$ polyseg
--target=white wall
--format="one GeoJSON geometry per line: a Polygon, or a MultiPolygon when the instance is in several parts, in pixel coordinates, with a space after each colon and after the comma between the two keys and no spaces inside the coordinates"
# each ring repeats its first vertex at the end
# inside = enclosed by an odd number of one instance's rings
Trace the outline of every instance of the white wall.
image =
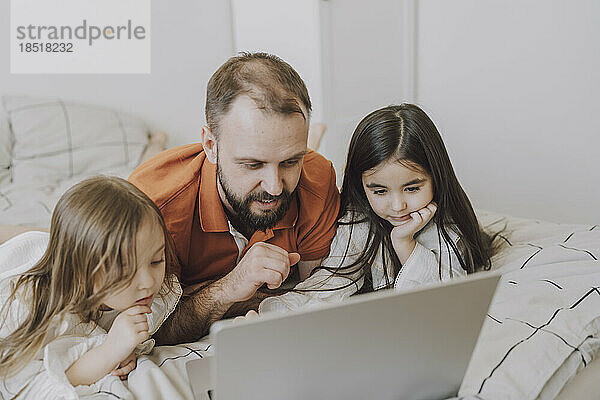
{"type": "Polygon", "coordinates": [[[0,4],[0,26],[5,28],[0,36],[0,94],[21,94],[51,96],[60,96],[67,99],[111,106],[137,114],[147,120],[153,128],[165,130],[169,135],[171,146],[198,141],[199,129],[204,123],[204,106],[206,85],[211,75],[233,52],[230,5],[226,0],[210,0],[178,2],[152,1],[151,12],[151,73],[146,75],[22,75],[10,74],[8,29],[10,25],[9,0],[2,0],[0,4]]]}
{"type": "Polygon", "coordinates": [[[321,17],[323,41],[325,120],[328,126],[319,151],[334,163],[340,185],[348,145],[352,132],[361,118],[374,109],[398,102],[410,91],[404,78],[406,49],[408,40],[404,22],[406,11],[404,2],[395,0],[331,0],[321,2],[321,17]]]}
{"type": "MultiPolygon", "coordinates": [[[[443,135],[459,178],[476,207],[517,215],[561,222],[600,222],[600,173],[597,150],[600,146],[600,126],[594,117],[600,108],[600,3],[595,0],[535,0],[523,1],[477,0],[370,0],[305,0],[301,2],[265,0],[203,0],[196,2],[152,2],[152,73],[147,75],[10,75],[9,70],[9,35],[0,35],[0,92],[55,96],[113,106],[136,113],[171,135],[171,146],[197,141],[199,128],[204,122],[204,101],[207,80],[218,66],[238,49],[273,51],[289,61],[306,80],[314,103],[313,121],[324,120],[329,126],[320,151],[334,162],[339,176],[343,170],[347,143],[358,120],[375,108],[403,101],[416,101],[430,113],[443,135]]],[[[0,2],[0,26],[9,27],[9,0],[0,2]]]]}
{"type": "Polygon", "coordinates": [[[258,51],[276,54],[294,67],[304,81],[308,89],[312,105],[312,122],[323,121],[323,111],[321,45],[321,39],[319,13],[319,4],[321,0],[232,0],[232,14],[235,52],[246,51],[258,51]]]}
{"type": "Polygon", "coordinates": [[[544,0],[516,1],[474,0],[428,0],[419,2],[417,26],[418,34],[416,101],[429,111],[443,135],[458,176],[475,206],[495,211],[559,222],[600,223],[600,127],[598,115],[600,109],[600,3],[595,0],[553,1],[544,0]]]}
{"type": "Polygon", "coordinates": [[[568,2],[556,0],[505,1],[495,0],[374,0],[367,2],[356,0],[330,0],[322,2],[325,116],[329,127],[321,148],[322,153],[333,161],[337,171],[341,176],[348,141],[357,122],[370,111],[389,104],[407,101],[418,103],[430,114],[443,136],[458,176],[475,207],[514,215],[560,222],[600,223],[600,174],[598,150],[600,146],[600,125],[594,117],[600,107],[600,2],[593,0],[576,0],[568,2]]]}

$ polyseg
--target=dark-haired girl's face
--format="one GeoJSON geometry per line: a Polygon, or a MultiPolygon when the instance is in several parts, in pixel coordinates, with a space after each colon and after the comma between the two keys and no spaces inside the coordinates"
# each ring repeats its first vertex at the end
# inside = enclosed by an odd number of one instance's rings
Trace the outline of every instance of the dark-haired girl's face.
{"type": "Polygon", "coordinates": [[[433,199],[433,184],[430,176],[417,166],[402,164],[395,160],[389,160],[362,174],[362,184],[368,201],[375,214],[395,226],[401,225],[411,219],[410,214],[427,206],[433,199]]]}

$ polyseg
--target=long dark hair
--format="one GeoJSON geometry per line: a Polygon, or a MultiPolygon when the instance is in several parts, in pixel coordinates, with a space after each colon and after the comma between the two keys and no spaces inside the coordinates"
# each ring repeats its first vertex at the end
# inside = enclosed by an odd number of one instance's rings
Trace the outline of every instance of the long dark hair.
{"type": "MultiPolygon", "coordinates": [[[[362,174],[387,161],[396,161],[406,165],[417,165],[432,179],[433,200],[438,206],[432,221],[437,225],[440,248],[442,239],[452,247],[463,269],[468,273],[491,268],[492,238],[481,230],[471,204],[456,176],[440,134],[432,121],[422,109],[412,104],[390,105],[372,112],[359,123],[354,132],[349,147],[341,193],[341,205],[338,220],[340,224],[350,225],[350,237],[354,225],[365,222],[369,223],[369,232],[365,247],[355,262],[348,266],[335,268],[321,267],[341,275],[351,275],[360,268],[365,279],[362,292],[372,290],[371,266],[380,248],[386,287],[391,287],[395,278],[402,266],[392,246],[390,234],[393,225],[375,214],[369,203],[362,185],[362,174]],[[449,229],[455,230],[461,239],[458,248],[449,235],[449,229]],[[388,277],[388,267],[393,273],[393,277],[388,277]]],[[[441,261],[440,257],[440,275],[441,279],[441,261]]]]}

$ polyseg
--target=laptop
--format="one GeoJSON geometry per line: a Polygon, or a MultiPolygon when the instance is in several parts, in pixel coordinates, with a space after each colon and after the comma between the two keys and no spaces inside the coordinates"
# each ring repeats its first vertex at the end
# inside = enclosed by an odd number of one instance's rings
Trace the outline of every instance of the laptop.
{"type": "Polygon", "coordinates": [[[186,366],[196,400],[271,399],[382,399],[443,399],[457,395],[500,276],[493,272],[484,272],[447,282],[428,285],[409,291],[382,291],[353,297],[343,303],[305,311],[295,311],[284,314],[269,314],[234,324],[229,320],[219,321],[211,327],[211,338],[216,346],[214,356],[188,362],[186,366]]]}

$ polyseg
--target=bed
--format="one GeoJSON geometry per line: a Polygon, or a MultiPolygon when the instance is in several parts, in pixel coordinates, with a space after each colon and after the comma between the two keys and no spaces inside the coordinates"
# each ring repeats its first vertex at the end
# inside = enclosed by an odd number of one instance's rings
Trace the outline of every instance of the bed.
{"type": "MultiPolygon", "coordinates": [[[[493,260],[494,269],[501,271],[503,275],[458,396],[454,400],[481,399],[553,399],[561,392],[578,373],[591,364],[597,373],[598,364],[592,364],[600,350],[600,261],[600,225],[558,224],[518,218],[480,211],[479,219],[489,229],[504,228],[501,240],[505,243],[493,260]]],[[[158,346],[151,354],[140,359],[136,368],[124,383],[114,377],[107,377],[91,388],[88,398],[193,399],[184,366],[189,360],[212,356],[214,349],[209,336],[199,341],[175,346],[158,346]]],[[[597,374],[591,374],[577,385],[598,390],[597,374]]],[[[574,390],[567,390],[561,399],[582,399],[581,393],[567,395],[574,390]]]]}
{"type": "MultiPolygon", "coordinates": [[[[500,251],[493,257],[493,268],[503,274],[457,399],[553,399],[566,387],[562,399],[583,398],[575,389],[589,387],[598,390],[598,363],[593,363],[600,350],[600,226],[592,224],[558,224],[479,211],[480,223],[491,231],[502,230],[500,251]],[[580,380],[576,387],[568,387],[573,378],[580,380]]],[[[36,99],[20,97],[3,97],[3,108],[6,114],[0,121],[0,223],[47,227],[51,211],[58,197],[70,185],[90,175],[100,173],[127,176],[139,162],[164,147],[164,135],[153,139],[146,125],[138,119],[117,111],[67,102],[57,99],[36,99]]],[[[124,383],[111,375],[86,388],[84,399],[193,399],[184,364],[191,360],[211,356],[214,350],[209,336],[200,341],[174,346],[158,346],[150,355],[139,358],[137,367],[124,383]]]]}
{"type": "MultiPolygon", "coordinates": [[[[502,278],[483,326],[480,338],[460,390],[460,399],[554,399],[583,368],[591,364],[597,357],[600,347],[599,335],[600,329],[600,225],[582,225],[556,224],[479,212],[480,221],[492,230],[506,226],[506,231],[500,238],[506,243],[493,260],[493,268],[502,272],[502,278]]],[[[577,385],[590,385],[600,392],[597,376],[592,375],[585,381],[579,380],[577,385]]],[[[580,399],[581,395],[569,396],[567,389],[561,398],[580,399]]],[[[597,372],[597,362],[592,368],[597,372]]],[[[592,393],[585,397],[593,398],[592,393]]]]}
{"type": "Polygon", "coordinates": [[[168,135],[162,132],[152,132],[143,120],[128,113],[105,107],[66,101],[59,98],[39,98],[24,96],[3,96],[0,111],[0,224],[48,227],[52,210],[61,194],[72,185],[90,176],[99,174],[114,175],[126,178],[139,163],[153,156],[165,148],[168,135]]]}

